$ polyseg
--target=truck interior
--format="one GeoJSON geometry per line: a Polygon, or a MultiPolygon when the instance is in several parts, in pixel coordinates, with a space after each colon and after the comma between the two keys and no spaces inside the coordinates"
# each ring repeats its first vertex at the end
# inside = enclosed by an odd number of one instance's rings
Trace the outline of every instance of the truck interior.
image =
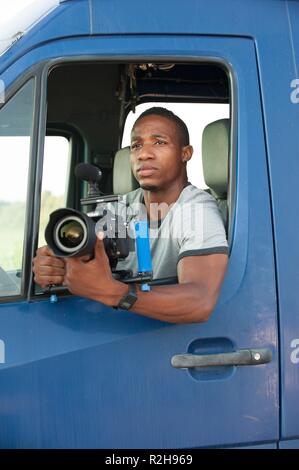
{"type": "MultiPolygon", "coordinates": [[[[77,163],[84,161],[99,167],[103,174],[99,189],[105,194],[122,194],[137,188],[137,183],[130,170],[130,154],[128,143],[122,150],[125,125],[130,113],[134,122],[139,106],[159,105],[170,108],[176,105],[188,104],[197,105],[193,114],[193,127],[202,117],[203,111],[199,105],[225,105],[227,118],[213,120],[213,113],[210,122],[201,129],[199,124],[194,137],[201,145],[202,155],[198,165],[198,172],[202,172],[205,182],[204,189],[210,192],[216,199],[227,228],[228,225],[228,210],[227,205],[230,120],[230,85],[227,71],[221,66],[209,63],[94,63],[73,62],[54,66],[49,72],[47,94],[47,136],[64,136],[69,142],[68,159],[64,200],[58,201],[62,204],[79,209],[79,200],[86,191],[86,184],[81,184],[74,176],[74,169],[77,163]]],[[[44,221],[47,217],[42,199],[42,209],[43,220],[40,227],[40,240],[43,240],[44,221]]]]}
{"type": "MultiPolygon", "coordinates": [[[[231,94],[229,73],[222,64],[210,62],[178,63],[151,62],[137,63],[121,62],[60,61],[49,65],[46,90],[45,138],[38,237],[34,234],[38,247],[45,244],[44,232],[51,212],[63,206],[81,210],[80,199],[86,195],[88,187],[74,176],[74,169],[78,163],[85,162],[95,165],[103,171],[99,189],[105,194],[124,194],[136,188],[137,184],[130,167],[130,130],[135,120],[144,109],[156,105],[171,109],[185,121],[189,129],[191,145],[198,147],[197,157],[188,162],[187,170],[189,181],[212,194],[216,199],[229,235],[231,209],[228,202],[229,182],[231,94]]],[[[1,265],[1,293],[10,297],[17,295],[22,291],[24,233],[22,229],[30,194],[29,184],[24,177],[15,187],[22,191],[22,195],[1,203],[0,211],[4,226],[2,244],[7,247],[1,265]],[[14,228],[12,232],[10,213],[15,213],[14,228]]],[[[29,171],[30,137],[34,135],[33,119],[34,83],[32,78],[1,107],[0,143],[9,142],[9,147],[3,147],[3,152],[12,154],[24,168],[24,174],[29,171]]],[[[36,285],[33,291],[40,292],[36,285]]],[[[7,184],[4,177],[2,187],[7,184]]]]}

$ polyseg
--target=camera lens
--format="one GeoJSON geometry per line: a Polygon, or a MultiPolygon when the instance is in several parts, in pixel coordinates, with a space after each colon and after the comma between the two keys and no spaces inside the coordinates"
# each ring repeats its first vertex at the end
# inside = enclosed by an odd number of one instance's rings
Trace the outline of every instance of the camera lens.
{"type": "Polygon", "coordinates": [[[64,252],[69,254],[77,251],[82,248],[85,244],[87,239],[87,231],[86,226],[83,220],[78,217],[72,215],[62,218],[56,225],[54,232],[54,241],[57,247],[64,252]]]}

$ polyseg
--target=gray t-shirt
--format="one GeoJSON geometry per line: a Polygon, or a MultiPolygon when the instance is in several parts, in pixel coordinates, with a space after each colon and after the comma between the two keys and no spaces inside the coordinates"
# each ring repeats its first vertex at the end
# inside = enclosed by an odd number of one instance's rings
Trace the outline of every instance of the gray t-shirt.
{"type": "MultiPolygon", "coordinates": [[[[217,253],[228,253],[228,247],[224,225],[215,199],[208,193],[189,184],[182,191],[177,201],[173,204],[163,219],[157,222],[151,222],[149,231],[154,279],[177,276],[177,264],[180,259],[187,256],[207,255],[217,253]]],[[[139,188],[124,196],[127,209],[126,218],[129,223],[137,219],[144,219],[146,215],[146,210],[144,205],[143,190],[139,188]]],[[[131,269],[135,275],[138,271],[136,251],[132,251],[126,259],[118,262],[117,269],[131,269]]]]}

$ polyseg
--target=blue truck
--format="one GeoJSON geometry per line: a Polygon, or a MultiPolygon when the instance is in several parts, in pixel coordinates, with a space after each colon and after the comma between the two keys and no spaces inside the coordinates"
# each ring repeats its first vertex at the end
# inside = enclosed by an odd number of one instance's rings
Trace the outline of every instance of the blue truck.
{"type": "Polygon", "coordinates": [[[22,31],[17,30],[0,55],[0,163],[0,448],[239,448],[299,448],[299,242],[299,214],[296,208],[299,167],[299,2],[295,0],[162,0],[59,0],[22,31]],[[50,212],[59,207],[79,208],[80,199],[87,189],[72,176],[77,162],[88,162],[102,168],[102,189],[106,194],[126,192],[134,182],[130,177],[123,137],[127,116],[152,102],[173,105],[194,105],[195,138],[201,144],[204,182],[225,212],[230,253],[228,271],[215,309],[208,323],[176,324],[165,323],[74,296],[62,288],[54,296],[35,285],[32,273],[32,260],[39,245],[43,244],[44,227],[50,212]],[[63,186],[63,197],[49,190],[49,179],[63,186]],[[62,152],[54,150],[53,139],[62,143],[62,152]],[[212,110],[204,127],[199,123],[212,110]],[[224,106],[224,114],[214,112],[224,106]]]}

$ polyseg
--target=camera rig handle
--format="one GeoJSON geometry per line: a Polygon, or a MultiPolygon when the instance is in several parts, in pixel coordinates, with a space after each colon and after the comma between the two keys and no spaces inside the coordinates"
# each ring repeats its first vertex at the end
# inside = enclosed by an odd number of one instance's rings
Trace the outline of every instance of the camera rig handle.
{"type": "Polygon", "coordinates": [[[142,220],[135,222],[136,246],[137,257],[138,263],[138,275],[141,279],[141,290],[145,292],[150,291],[150,285],[146,281],[152,280],[152,275],[153,271],[149,236],[148,224],[146,220],[142,220]]]}
{"type": "Polygon", "coordinates": [[[118,279],[125,283],[129,284],[134,283],[139,283],[142,291],[147,292],[151,290],[150,284],[149,284],[152,280],[153,274],[151,253],[149,235],[148,224],[146,220],[135,221],[134,227],[135,229],[135,249],[137,256],[138,272],[136,276],[133,276],[131,270],[117,270],[113,272],[113,276],[118,279]]]}

